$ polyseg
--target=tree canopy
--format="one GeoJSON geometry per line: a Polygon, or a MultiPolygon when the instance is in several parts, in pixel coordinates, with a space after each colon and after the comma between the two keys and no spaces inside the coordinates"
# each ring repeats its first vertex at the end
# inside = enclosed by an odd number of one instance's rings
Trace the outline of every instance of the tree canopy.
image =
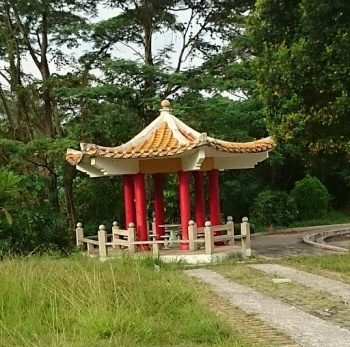
{"type": "MultiPolygon", "coordinates": [[[[0,162],[6,174],[22,178],[16,184],[20,192],[13,201],[15,209],[6,197],[0,197],[0,207],[10,211],[13,221],[12,226],[0,221],[0,244],[20,252],[56,248],[67,250],[70,241],[67,232],[78,220],[84,222],[87,230],[94,231],[97,225],[123,219],[122,187],[120,178],[110,177],[92,180],[65,162],[66,147],[77,148],[79,142],[89,142],[109,146],[119,145],[135,135],[158,115],[160,101],[165,98],[171,99],[174,114],[191,126],[219,138],[231,141],[249,141],[272,134],[280,145],[269,161],[253,170],[226,172],[222,174],[222,191],[223,213],[233,215],[238,219],[249,213],[254,199],[265,189],[291,190],[295,181],[302,180],[306,169],[323,181],[339,206],[346,206],[349,190],[343,187],[350,182],[348,169],[343,164],[349,153],[350,129],[346,121],[350,103],[348,99],[349,23],[350,6],[345,1],[307,0],[278,1],[274,0],[62,0],[0,0],[0,162]]],[[[172,176],[165,183],[169,219],[177,218],[177,187],[172,176]]],[[[152,206],[152,185],[148,185],[149,202],[152,206]]]]}
{"type": "Polygon", "coordinates": [[[293,146],[295,154],[299,153],[308,161],[322,158],[331,161],[340,156],[344,160],[349,154],[350,128],[347,121],[350,103],[349,97],[350,87],[349,81],[350,27],[348,21],[350,13],[350,3],[340,0],[333,1],[299,0],[288,1],[258,0],[250,25],[250,32],[254,39],[254,50],[257,57],[254,62],[259,91],[263,102],[268,128],[276,138],[293,146]]]}

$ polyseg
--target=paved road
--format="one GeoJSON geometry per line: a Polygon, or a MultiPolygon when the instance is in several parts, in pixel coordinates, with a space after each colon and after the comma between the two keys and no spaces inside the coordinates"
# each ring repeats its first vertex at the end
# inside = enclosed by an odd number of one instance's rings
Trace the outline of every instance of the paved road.
{"type": "Polygon", "coordinates": [[[302,237],[310,232],[303,232],[305,233],[285,234],[263,235],[253,236],[251,240],[251,246],[252,250],[256,252],[260,255],[271,257],[278,257],[308,254],[324,254],[326,251],[315,248],[302,243],[302,237]]]}
{"type": "Polygon", "coordinates": [[[323,230],[321,231],[346,228],[350,228],[350,224],[343,224],[341,225],[334,225],[315,227],[292,229],[295,231],[286,233],[282,231],[279,233],[269,235],[263,234],[252,235],[251,242],[251,249],[261,255],[271,257],[278,257],[299,255],[320,254],[331,253],[333,252],[312,247],[302,243],[302,238],[306,235],[323,230]]]}

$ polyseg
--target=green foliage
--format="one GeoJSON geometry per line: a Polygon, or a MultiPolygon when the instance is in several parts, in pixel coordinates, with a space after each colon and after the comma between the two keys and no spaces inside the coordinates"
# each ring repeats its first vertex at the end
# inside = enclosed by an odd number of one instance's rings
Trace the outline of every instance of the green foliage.
{"type": "Polygon", "coordinates": [[[84,230],[86,230],[86,234],[96,234],[99,225],[102,224],[109,228],[115,220],[118,222],[120,226],[124,226],[124,205],[122,185],[120,177],[111,177],[91,179],[92,178],[81,175],[78,175],[74,181],[74,188],[76,192],[74,201],[76,208],[77,219],[84,224],[84,230]],[[102,194],[101,192],[106,192],[102,194]]]}
{"type": "Polygon", "coordinates": [[[313,177],[307,174],[305,178],[300,181],[296,182],[294,188],[290,194],[294,200],[297,206],[299,213],[299,218],[307,220],[321,217],[326,214],[327,210],[329,206],[330,196],[326,188],[317,177],[313,177]]]}
{"type": "Polygon", "coordinates": [[[3,207],[0,207],[0,212],[2,212],[5,216],[7,223],[11,225],[13,222],[12,216],[11,215],[8,211],[8,210],[3,207]]]}
{"type": "Polygon", "coordinates": [[[12,171],[0,170],[0,189],[1,195],[0,200],[0,204],[4,201],[8,200],[9,201],[17,197],[19,193],[20,189],[18,185],[21,180],[23,179],[21,176],[15,175],[12,171]]]}
{"type": "Polygon", "coordinates": [[[296,205],[294,201],[286,192],[282,191],[265,190],[260,193],[257,197],[253,205],[252,210],[252,222],[254,225],[254,222],[260,226],[287,226],[296,219],[298,214],[296,205]]]}
{"type": "Polygon", "coordinates": [[[350,47],[350,28],[348,24],[350,13],[350,6],[348,2],[341,0],[330,1],[326,0],[295,0],[291,1],[259,0],[250,25],[250,32],[253,37],[253,45],[257,57],[254,61],[255,71],[269,129],[281,143],[286,142],[293,146],[293,153],[308,162],[326,161],[330,162],[343,161],[345,155],[349,155],[350,128],[348,118],[350,107],[350,83],[348,77],[348,66],[350,47]]]}
{"type": "Polygon", "coordinates": [[[165,212],[165,218],[167,222],[172,223],[179,223],[179,195],[178,180],[176,175],[168,175],[164,180],[164,185],[163,192],[164,190],[165,212]]]}
{"type": "MultiPolygon", "coordinates": [[[[13,172],[4,170],[0,170],[0,227],[1,225],[1,214],[4,215],[8,224],[12,224],[13,220],[11,215],[8,210],[12,206],[14,205],[14,201],[18,196],[20,191],[19,184],[22,179],[22,177],[14,174],[13,172]]],[[[1,228],[0,230],[0,240],[1,238],[1,228]]]]}
{"type": "Polygon", "coordinates": [[[228,216],[233,216],[235,221],[241,221],[242,217],[249,217],[249,211],[251,207],[252,201],[254,201],[258,195],[264,188],[264,183],[258,175],[254,175],[252,170],[239,170],[233,171],[222,172],[220,176],[220,188],[222,212],[226,218],[228,216]]]}
{"type": "Polygon", "coordinates": [[[341,224],[345,224],[350,223],[350,215],[347,213],[340,211],[330,211],[321,217],[316,219],[304,220],[297,220],[293,222],[289,227],[296,228],[312,226],[322,225],[341,224]]]}
{"type": "Polygon", "coordinates": [[[34,203],[26,203],[25,209],[12,211],[13,222],[11,225],[3,224],[0,233],[0,255],[3,256],[7,254],[30,254],[47,252],[48,253],[59,251],[63,254],[69,253],[72,251],[74,236],[74,231],[69,231],[66,227],[65,220],[59,215],[53,212],[50,202],[46,202],[39,206],[34,203]]]}

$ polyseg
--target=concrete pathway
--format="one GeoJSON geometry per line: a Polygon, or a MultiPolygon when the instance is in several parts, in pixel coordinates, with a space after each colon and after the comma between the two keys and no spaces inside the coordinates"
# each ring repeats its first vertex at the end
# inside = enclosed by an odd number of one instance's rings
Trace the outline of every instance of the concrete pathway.
{"type": "Polygon", "coordinates": [[[201,280],[206,283],[211,285],[219,295],[226,298],[233,304],[249,314],[255,314],[265,321],[271,326],[284,332],[297,342],[306,347],[350,347],[350,331],[339,327],[311,315],[278,300],[271,298],[252,289],[228,280],[221,275],[213,271],[205,269],[196,269],[185,271],[188,275],[201,280]]]}
{"type": "Polygon", "coordinates": [[[332,295],[342,298],[346,303],[350,303],[350,285],[341,282],[316,275],[306,272],[297,270],[292,268],[279,265],[275,264],[257,264],[255,265],[248,265],[252,268],[271,274],[275,274],[281,277],[288,278],[295,281],[300,283],[306,286],[317,290],[321,290],[327,292],[332,295]]]}

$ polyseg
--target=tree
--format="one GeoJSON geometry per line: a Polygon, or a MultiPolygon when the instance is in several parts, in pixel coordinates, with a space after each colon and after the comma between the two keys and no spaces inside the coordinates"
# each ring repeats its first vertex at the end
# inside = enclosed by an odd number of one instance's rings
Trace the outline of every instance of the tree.
{"type": "MultiPolygon", "coordinates": [[[[221,1],[195,1],[191,0],[179,1],[168,0],[164,1],[157,0],[129,1],[108,1],[112,8],[117,8],[121,11],[117,16],[99,22],[91,26],[91,35],[89,39],[94,43],[94,50],[81,59],[84,70],[98,67],[102,70],[103,76],[94,90],[96,98],[102,98],[111,102],[120,104],[127,108],[129,113],[137,115],[140,121],[140,127],[144,127],[153,120],[159,107],[159,99],[170,97],[175,98],[187,92],[208,90],[208,78],[213,85],[213,76],[208,68],[200,68],[201,61],[206,61],[218,54],[226,41],[239,33],[240,25],[239,21],[242,15],[252,4],[251,0],[221,1]],[[134,58],[123,58],[116,56],[115,51],[119,47],[123,47],[128,50],[129,54],[134,54],[134,58]],[[173,35],[176,39],[159,44],[166,35],[173,35]]],[[[92,97],[91,86],[85,93],[92,97]]],[[[83,92],[79,88],[76,92],[81,96],[83,92]]]]}
{"type": "MultiPolygon", "coordinates": [[[[68,1],[47,0],[23,1],[1,0],[0,5],[0,20],[2,24],[0,32],[0,38],[2,45],[0,52],[1,57],[5,64],[5,68],[0,73],[4,83],[0,88],[0,96],[4,116],[4,137],[24,143],[26,147],[24,152],[18,153],[26,163],[30,163],[41,171],[44,178],[49,177],[48,195],[54,209],[57,213],[60,209],[59,188],[58,184],[60,169],[63,163],[63,157],[56,155],[59,145],[64,145],[59,150],[63,152],[67,143],[64,139],[62,124],[64,116],[58,104],[54,91],[56,76],[52,72],[52,60],[56,63],[56,67],[67,67],[71,63],[63,50],[64,45],[71,47],[78,44],[78,40],[81,34],[79,28],[87,22],[83,16],[95,12],[96,1],[68,1]],[[30,60],[36,70],[32,71],[25,71],[24,63],[25,59],[30,60]]],[[[75,218],[72,194],[72,169],[67,164],[64,168],[64,190],[68,220],[74,222],[75,218]]],[[[8,157],[4,153],[2,160],[5,164],[9,164],[8,157]]],[[[24,173],[28,173],[31,169],[21,164],[24,173]]]]}
{"type": "Polygon", "coordinates": [[[255,68],[259,89],[265,109],[265,113],[269,130],[282,143],[289,143],[295,155],[301,155],[306,163],[316,162],[325,166],[345,158],[349,154],[350,126],[347,120],[350,109],[350,83],[349,79],[350,29],[348,22],[350,11],[350,5],[347,1],[307,0],[280,1],[274,0],[258,0],[250,29],[254,42],[254,47],[256,55],[255,68]]]}

